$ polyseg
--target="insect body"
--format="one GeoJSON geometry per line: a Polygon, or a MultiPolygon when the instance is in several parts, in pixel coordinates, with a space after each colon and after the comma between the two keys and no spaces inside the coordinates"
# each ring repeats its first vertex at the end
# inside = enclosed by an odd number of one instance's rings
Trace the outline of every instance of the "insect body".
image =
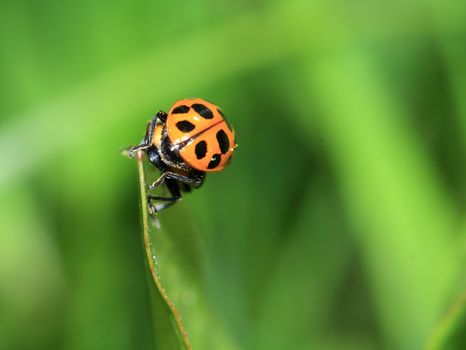
{"type": "Polygon", "coordinates": [[[141,144],[130,148],[129,153],[132,158],[136,151],[143,150],[147,153],[149,160],[163,173],[148,189],[152,189],[165,183],[172,197],[148,195],[148,202],[151,213],[157,212],[173,204],[181,198],[181,192],[189,192],[193,188],[199,188],[204,181],[206,172],[214,172],[223,170],[228,164],[236,146],[233,130],[226,120],[224,114],[216,105],[199,98],[180,100],[173,105],[168,114],[162,111],[158,112],[148,124],[145,136],[141,144]],[[164,202],[156,206],[152,205],[152,199],[164,202]]]}

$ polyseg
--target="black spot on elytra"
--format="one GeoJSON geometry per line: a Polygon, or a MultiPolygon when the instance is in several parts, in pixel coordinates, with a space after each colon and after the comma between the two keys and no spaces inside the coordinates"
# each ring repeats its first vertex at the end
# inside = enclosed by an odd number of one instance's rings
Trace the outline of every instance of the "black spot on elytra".
{"type": "Polygon", "coordinates": [[[217,112],[225,119],[226,118],[224,112],[218,108],[217,107],[217,112]]]}
{"type": "Polygon", "coordinates": [[[221,154],[214,154],[211,159],[211,160],[208,165],[208,169],[212,169],[216,168],[219,164],[221,160],[221,154]]]}
{"type": "Polygon", "coordinates": [[[195,127],[195,125],[190,122],[186,120],[183,120],[176,123],[176,127],[181,131],[185,133],[192,131],[195,127]]]}
{"type": "Polygon", "coordinates": [[[223,129],[222,129],[217,132],[216,137],[222,154],[226,154],[230,147],[230,143],[227,135],[223,129]]]}
{"type": "Polygon", "coordinates": [[[212,119],[214,116],[212,112],[209,108],[202,104],[193,104],[191,107],[202,117],[206,119],[212,119]]]}
{"type": "Polygon", "coordinates": [[[173,109],[172,114],[182,114],[187,113],[190,109],[190,107],[186,105],[181,105],[173,109]]]}
{"type": "Polygon", "coordinates": [[[207,145],[206,141],[202,140],[203,141],[198,142],[195,147],[195,152],[197,159],[201,159],[205,157],[207,152],[207,145]]]}

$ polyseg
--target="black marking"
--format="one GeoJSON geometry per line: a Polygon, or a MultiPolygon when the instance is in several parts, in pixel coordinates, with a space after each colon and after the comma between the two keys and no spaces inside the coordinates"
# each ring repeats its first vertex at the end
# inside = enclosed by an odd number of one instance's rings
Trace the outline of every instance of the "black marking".
{"type": "Polygon", "coordinates": [[[217,112],[225,119],[226,118],[224,112],[218,108],[217,107],[217,112]]]}
{"type": "Polygon", "coordinates": [[[189,138],[175,145],[177,146],[178,150],[180,150],[190,143],[200,135],[206,132],[217,125],[223,122],[224,121],[219,121],[210,126],[206,129],[200,131],[193,135],[189,138]]]}
{"type": "Polygon", "coordinates": [[[202,140],[203,141],[198,142],[195,147],[195,152],[197,159],[201,159],[205,157],[207,152],[207,145],[206,141],[202,140]]]}
{"type": "Polygon", "coordinates": [[[220,163],[221,159],[221,154],[214,154],[211,159],[211,160],[208,165],[208,169],[213,169],[217,167],[220,163]]]}
{"type": "Polygon", "coordinates": [[[223,154],[227,153],[230,147],[230,143],[227,135],[223,129],[221,129],[217,132],[216,137],[222,154],[223,154]]]}
{"type": "Polygon", "coordinates": [[[190,109],[190,107],[186,105],[181,105],[173,109],[172,114],[182,114],[187,113],[190,109]]]}
{"type": "Polygon", "coordinates": [[[190,122],[186,120],[183,120],[176,123],[176,127],[181,131],[185,133],[189,132],[195,129],[195,125],[190,122]]]}
{"type": "Polygon", "coordinates": [[[212,119],[214,116],[212,112],[209,108],[202,104],[193,104],[191,107],[202,117],[206,119],[212,119]]]}

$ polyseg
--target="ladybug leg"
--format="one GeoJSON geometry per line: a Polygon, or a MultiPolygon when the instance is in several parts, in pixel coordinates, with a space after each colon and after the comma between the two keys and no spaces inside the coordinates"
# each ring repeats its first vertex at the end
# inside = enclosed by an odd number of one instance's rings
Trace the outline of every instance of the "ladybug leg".
{"type": "Polygon", "coordinates": [[[149,186],[149,191],[159,186],[167,180],[172,179],[187,185],[191,185],[196,188],[202,185],[203,182],[206,175],[202,172],[194,173],[189,176],[183,175],[170,171],[166,171],[155,181],[149,186]]]}
{"type": "Polygon", "coordinates": [[[152,144],[153,137],[155,128],[159,122],[163,123],[165,122],[167,118],[167,114],[162,111],[158,111],[160,112],[157,112],[153,119],[148,123],[146,132],[145,136],[143,140],[139,145],[130,147],[128,153],[131,158],[134,158],[135,152],[149,148],[152,144]]]}
{"type": "Polygon", "coordinates": [[[180,187],[180,191],[185,192],[191,192],[192,189],[190,185],[185,183],[181,183],[180,181],[179,185],[180,187]]]}
{"type": "Polygon", "coordinates": [[[148,195],[147,197],[149,209],[149,213],[152,215],[161,211],[162,210],[171,206],[181,199],[180,189],[177,182],[174,180],[168,179],[170,180],[166,180],[166,185],[172,197],[168,197],[152,195],[148,195]],[[152,200],[162,201],[166,202],[156,205],[152,204],[152,200]]]}
{"type": "Polygon", "coordinates": [[[177,202],[181,197],[171,197],[155,196],[149,195],[148,197],[147,195],[147,199],[149,210],[149,214],[152,215],[156,214],[162,210],[171,206],[177,202]],[[160,201],[164,201],[164,203],[156,204],[156,205],[152,202],[153,200],[160,201]]]}

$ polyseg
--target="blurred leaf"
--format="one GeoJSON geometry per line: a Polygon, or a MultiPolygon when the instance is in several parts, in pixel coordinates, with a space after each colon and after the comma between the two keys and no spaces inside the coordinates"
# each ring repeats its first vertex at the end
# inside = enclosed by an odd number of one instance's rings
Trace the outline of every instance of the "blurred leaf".
{"type": "MultiPolygon", "coordinates": [[[[120,66],[104,71],[88,80],[82,80],[72,85],[64,92],[26,112],[7,117],[11,122],[0,131],[0,157],[9,165],[0,174],[0,186],[4,186],[9,180],[31,168],[51,155],[64,151],[69,147],[78,145],[87,138],[100,136],[99,132],[115,124],[116,120],[132,114],[140,107],[153,108],[155,97],[158,101],[173,100],[182,96],[189,96],[199,88],[220,80],[308,51],[332,52],[344,44],[378,39],[383,40],[401,36],[415,36],[432,30],[422,19],[422,15],[400,3],[394,6],[392,16],[377,18],[378,22],[362,22],[355,26],[344,21],[344,17],[332,7],[296,0],[272,5],[263,12],[242,14],[227,22],[215,26],[208,26],[182,39],[163,46],[156,46],[149,53],[141,52],[133,59],[120,66]],[[11,149],[29,154],[28,160],[12,155],[11,149]],[[35,139],[35,147],[31,149],[24,139],[35,139]],[[200,52],[200,55],[190,55],[189,60],[185,59],[185,52],[200,52]],[[50,135],[54,135],[55,143],[50,143],[50,135]],[[225,42],[229,45],[212,45],[225,42]],[[263,40],[271,36],[275,40],[263,40]],[[184,82],[180,88],[179,80],[184,82]]],[[[459,20],[444,28],[445,33],[456,33],[464,28],[464,23],[459,20]]]]}
{"type": "Polygon", "coordinates": [[[466,290],[461,294],[447,312],[440,320],[434,329],[427,343],[426,350],[453,350],[462,348],[466,343],[466,290]]]}
{"type": "Polygon", "coordinates": [[[0,331],[0,349],[26,349],[50,348],[62,330],[61,318],[63,314],[64,296],[66,278],[62,266],[56,243],[52,239],[47,230],[47,224],[39,214],[39,205],[24,188],[14,186],[11,190],[0,193],[0,331]],[[31,329],[27,337],[23,336],[24,329],[31,329]]]}
{"type": "MultiPolygon", "coordinates": [[[[383,327],[390,342],[400,349],[420,348],[453,288],[460,272],[460,248],[454,238],[454,211],[428,155],[424,152],[407,120],[404,107],[390,90],[379,71],[376,56],[373,51],[362,48],[334,58],[311,63],[309,72],[310,92],[319,102],[320,110],[315,119],[330,150],[335,165],[339,170],[340,181],[358,233],[355,237],[361,245],[376,297],[383,327]]],[[[303,118],[299,122],[309,127],[309,122],[303,118]]]]}
{"type": "Polygon", "coordinates": [[[293,226],[290,223],[290,240],[277,255],[274,261],[269,261],[269,265],[274,273],[263,296],[260,322],[257,327],[258,331],[258,342],[255,349],[305,349],[309,348],[328,349],[318,342],[323,334],[322,321],[329,313],[335,300],[338,289],[342,283],[342,279],[349,266],[350,252],[349,236],[345,235],[344,224],[339,211],[332,202],[333,198],[332,194],[328,193],[331,189],[323,179],[316,179],[309,190],[302,192],[305,202],[301,205],[293,226]],[[278,337],[271,334],[288,334],[288,337],[278,337]]]}

